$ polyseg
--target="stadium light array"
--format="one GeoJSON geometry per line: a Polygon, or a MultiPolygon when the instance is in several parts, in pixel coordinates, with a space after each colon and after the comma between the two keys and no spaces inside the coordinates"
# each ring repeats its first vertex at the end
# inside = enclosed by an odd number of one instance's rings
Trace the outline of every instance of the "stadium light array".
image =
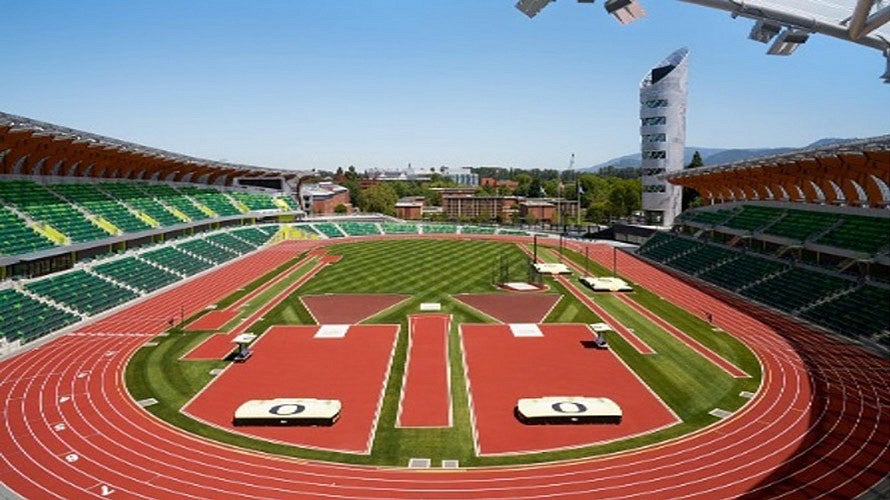
{"type": "MultiPolygon", "coordinates": [[[[646,12],[642,7],[637,0],[607,0],[605,3],[605,8],[608,14],[612,15],[623,25],[627,24],[645,16],[646,12]]],[[[531,18],[535,17],[540,11],[555,0],[519,0],[516,4],[516,8],[531,18]]],[[[596,0],[577,0],[577,3],[594,4],[596,0]]]]}
{"type": "Polygon", "coordinates": [[[886,69],[885,73],[881,77],[885,83],[890,84],[890,48],[889,48],[883,52],[886,59],[886,69]]]}
{"type": "Polygon", "coordinates": [[[778,22],[762,19],[756,22],[749,35],[749,39],[762,43],[767,43],[781,31],[782,26],[778,22]]]}
{"type": "Polygon", "coordinates": [[[516,8],[518,9],[530,18],[532,18],[538,14],[542,9],[555,0],[519,0],[516,4],[516,8]]]}
{"type": "Polygon", "coordinates": [[[810,35],[805,31],[786,28],[778,37],[766,53],[770,55],[789,56],[802,44],[806,42],[810,35]]]}
{"type": "Polygon", "coordinates": [[[645,16],[646,12],[636,0],[607,0],[605,4],[606,12],[612,15],[623,25],[630,23],[645,16]]]}

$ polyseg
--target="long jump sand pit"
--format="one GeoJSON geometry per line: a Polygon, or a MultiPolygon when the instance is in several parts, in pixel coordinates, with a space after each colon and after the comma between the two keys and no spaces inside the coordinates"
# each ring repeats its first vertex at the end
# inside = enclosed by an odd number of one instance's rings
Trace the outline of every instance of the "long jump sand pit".
{"type": "Polygon", "coordinates": [[[184,407],[183,412],[192,417],[231,432],[270,441],[305,447],[355,453],[369,453],[399,329],[396,325],[350,325],[344,337],[316,337],[320,326],[273,326],[252,345],[253,355],[248,361],[230,366],[184,407]],[[233,426],[233,415],[238,406],[250,399],[301,398],[336,399],[343,403],[339,420],[332,427],[313,427],[233,426]]]}
{"type": "Polygon", "coordinates": [[[610,350],[599,350],[585,347],[586,341],[593,340],[593,332],[584,324],[539,325],[542,336],[516,337],[508,325],[463,324],[461,330],[465,365],[470,389],[477,453],[483,455],[518,454],[579,447],[609,442],[651,432],[680,422],[675,414],[610,350]],[[544,396],[573,396],[606,397],[618,403],[624,413],[620,424],[549,425],[525,425],[515,417],[514,409],[519,399],[544,396]]]}

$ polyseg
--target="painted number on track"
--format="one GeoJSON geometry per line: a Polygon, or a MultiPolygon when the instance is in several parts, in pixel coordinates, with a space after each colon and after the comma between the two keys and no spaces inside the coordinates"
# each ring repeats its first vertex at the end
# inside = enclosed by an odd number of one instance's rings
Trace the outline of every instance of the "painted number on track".
{"type": "Polygon", "coordinates": [[[53,429],[58,432],[66,429],[66,425],[63,423],[58,423],[53,426],[53,429]]]}
{"type": "Polygon", "coordinates": [[[69,463],[73,463],[77,461],[78,461],[79,457],[76,453],[71,453],[65,456],[65,460],[69,463]]]}
{"type": "Polygon", "coordinates": [[[106,497],[111,495],[115,490],[104,484],[102,485],[101,486],[101,496],[106,497]]]}
{"type": "Polygon", "coordinates": [[[70,400],[71,398],[68,396],[63,396],[59,398],[59,403],[64,403],[70,400]]]}

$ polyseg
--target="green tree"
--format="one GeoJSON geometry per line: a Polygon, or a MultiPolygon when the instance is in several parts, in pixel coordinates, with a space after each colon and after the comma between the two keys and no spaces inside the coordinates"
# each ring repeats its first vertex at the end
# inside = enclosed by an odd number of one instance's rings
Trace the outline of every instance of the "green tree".
{"type": "Polygon", "coordinates": [[[345,214],[348,212],[348,208],[343,204],[342,203],[337,205],[334,208],[334,213],[339,214],[345,214]]]}
{"type": "Polygon", "coordinates": [[[395,205],[398,199],[398,196],[394,188],[386,182],[382,182],[362,191],[362,202],[364,203],[363,210],[369,212],[376,212],[390,215],[394,215],[395,211],[395,205]]]}

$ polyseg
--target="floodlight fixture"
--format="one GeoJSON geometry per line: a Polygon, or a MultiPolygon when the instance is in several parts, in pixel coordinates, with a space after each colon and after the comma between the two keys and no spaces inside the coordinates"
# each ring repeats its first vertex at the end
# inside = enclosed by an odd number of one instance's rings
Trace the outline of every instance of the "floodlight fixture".
{"type": "Polygon", "coordinates": [[[516,4],[516,8],[518,9],[530,18],[532,18],[538,14],[542,9],[555,0],[519,0],[516,4]]]}
{"type": "Polygon", "coordinates": [[[764,19],[760,19],[754,25],[749,35],[749,39],[762,43],[767,43],[780,32],[782,28],[781,24],[771,20],[764,19]]]}
{"type": "Polygon", "coordinates": [[[788,28],[781,33],[766,53],[771,55],[790,56],[799,46],[807,41],[809,34],[805,31],[788,28]]]}
{"type": "Polygon", "coordinates": [[[605,5],[606,13],[613,15],[623,26],[630,23],[645,16],[647,14],[637,0],[606,0],[605,5]]]}
{"type": "Polygon", "coordinates": [[[890,84],[890,47],[884,51],[884,55],[886,59],[886,69],[885,73],[881,77],[885,83],[890,84]]]}

